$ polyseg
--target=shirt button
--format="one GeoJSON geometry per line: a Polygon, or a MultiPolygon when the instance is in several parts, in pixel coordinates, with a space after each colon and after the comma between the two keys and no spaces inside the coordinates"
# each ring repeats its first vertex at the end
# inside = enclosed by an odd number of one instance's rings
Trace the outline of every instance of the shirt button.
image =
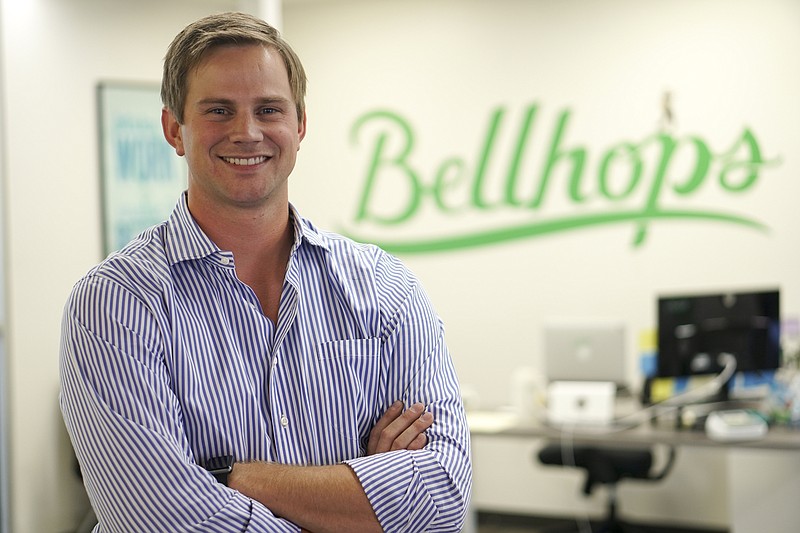
{"type": "Polygon", "coordinates": [[[220,263],[223,265],[229,265],[230,263],[230,259],[227,257],[223,257],[220,259],[220,263]]]}
{"type": "Polygon", "coordinates": [[[283,428],[288,427],[289,421],[286,415],[284,413],[280,418],[280,422],[283,428]]]}
{"type": "Polygon", "coordinates": [[[272,367],[276,367],[278,364],[278,358],[276,357],[274,357],[272,361],[272,367]]]}

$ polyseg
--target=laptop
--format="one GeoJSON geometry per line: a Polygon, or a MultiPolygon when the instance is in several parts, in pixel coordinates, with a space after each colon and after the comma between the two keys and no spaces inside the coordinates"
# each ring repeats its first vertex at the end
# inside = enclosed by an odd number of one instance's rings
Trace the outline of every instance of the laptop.
{"type": "Polygon", "coordinates": [[[543,330],[545,373],[548,382],[559,381],[578,381],[611,382],[620,387],[624,387],[627,381],[625,367],[626,354],[625,349],[625,328],[622,323],[616,322],[582,321],[570,321],[545,323],[543,330]]]}

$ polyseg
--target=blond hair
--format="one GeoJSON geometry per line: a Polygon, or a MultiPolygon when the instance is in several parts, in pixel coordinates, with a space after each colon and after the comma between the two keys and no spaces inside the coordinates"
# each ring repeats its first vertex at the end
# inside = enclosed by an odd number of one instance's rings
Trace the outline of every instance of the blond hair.
{"type": "Polygon", "coordinates": [[[187,26],[172,41],[165,56],[161,89],[162,104],[175,115],[179,123],[183,123],[185,101],[188,88],[188,76],[192,70],[198,66],[208,51],[215,47],[225,45],[236,45],[240,46],[256,44],[275,49],[281,56],[287,69],[292,95],[296,104],[298,120],[302,120],[305,112],[305,97],[307,81],[304,69],[297,55],[276,29],[261,19],[248,14],[236,12],[228,12],[205,17],[187,26]]]}

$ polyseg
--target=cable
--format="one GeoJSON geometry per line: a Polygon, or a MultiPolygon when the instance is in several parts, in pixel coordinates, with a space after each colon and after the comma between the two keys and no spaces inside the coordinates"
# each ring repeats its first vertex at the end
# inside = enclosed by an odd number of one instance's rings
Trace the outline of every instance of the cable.
{"type": "Polygon", "coordinates": [[[649,406],[624,417],[616,419],[612,425],[617,426],[623,426],[617,430],[626,429],[656,417],[649,413],[659,408],[667,407],[674,410],[691,403],[703,400],[718,393],[735,374],[737,363],[735,356],[728,353],[721,353],[718,358],[718,362],[723,365],[722,370],[710,381],[698,387],[673,396],[662,401],[654,403],[649,406]],[[633,421],[629,424],[625,424],[627,419],[634,419],[642,415],[646,415],[642,421],[633,421]]]}
{"type": "MultiPolygon", "coordinates": [[[[569,424],[569,430],[563,431],[560,440],[560,444],[562,463],[566,466],[576,468],[574,449],[574,442],[573,438],[574,432],[572,431],[573,425],[569,424]]],[[[592,533],[591,523],[588,511],[581,513],[576,513],[574,520],[579,530],[579,533],[592,533]]]]}

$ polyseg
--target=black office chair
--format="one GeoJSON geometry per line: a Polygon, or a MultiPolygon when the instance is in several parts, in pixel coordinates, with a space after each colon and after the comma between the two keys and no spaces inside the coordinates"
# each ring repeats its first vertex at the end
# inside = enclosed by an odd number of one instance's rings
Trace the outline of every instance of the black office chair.
{"type": "Polygon", "coordinates": [[[653,472],[653,453],[651,448],[606,447],[595,445],[580,445],[565,449],[559,444],[548,444],[538,452],[538,459],[543,464],[586,469],[586,477],[583,489],[585,495],[590,495],[597,484],[606,485],[608,492],[607,514],[598,532],[623,533],[632,529],[617,518],[617,484],[620,480],[628,478],[654,482],[661,480],[668,474],[675,460],[675,447],[669,447],[669,457],[659,471],[653,472]]]}

